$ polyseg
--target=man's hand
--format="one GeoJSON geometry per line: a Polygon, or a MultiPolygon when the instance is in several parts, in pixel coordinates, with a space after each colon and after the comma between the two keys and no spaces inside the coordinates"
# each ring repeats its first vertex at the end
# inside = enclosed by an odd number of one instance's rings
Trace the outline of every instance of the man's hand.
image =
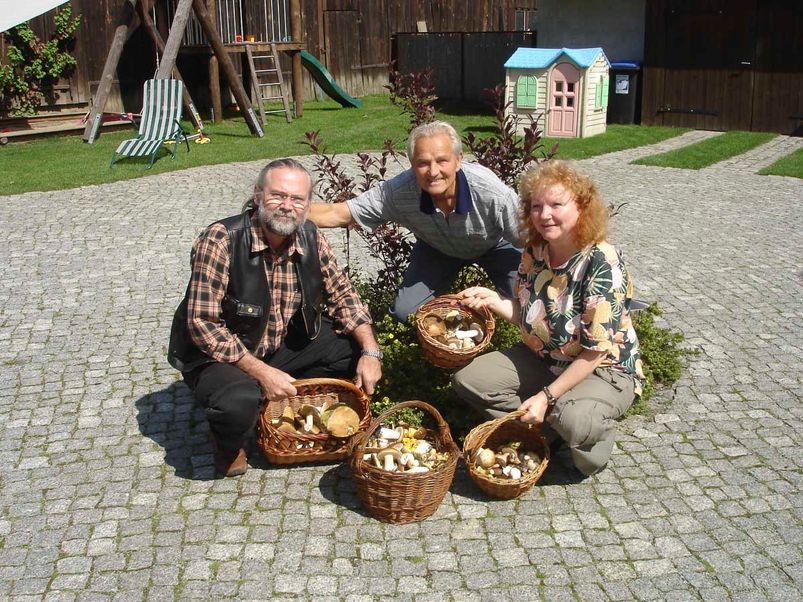
{"type": "Polygon", "coordinates": [[[288,374],[278,369],[272,367],[248,353],[234,365],[256,380],[259,384],[264,398],[268,400],[282,399],[296,394],[296,388],[291,384],[295,379],[288,374]]]}
{"type": "Polygon", "coordinates": [[[548,405],[548,401],[546,396],[542,391],[525,400],[519,407],[520,410],[524,410],[527,412],[519,419],[523,422],[539,425],[544,422],[544,418],[548,405]]]}
{"type": "Polygon", "coordinates": [[[295,379],[287,373],[263,363],[264,368],[260,369],[256,378],[262,390],[263,396],[268,401],[281,399],[295,395],[298,392],[292,383],[295,379]]]}
{"type": "Polygon", "coordinates": [[[357,387],[361,388],[369,395],[373,394],[375,385],[380,379],[382,374],[381,363],[378,358],[367,356],[362,356],[358,362],[356,369],[356,373],[354,381],[357,387]]]}

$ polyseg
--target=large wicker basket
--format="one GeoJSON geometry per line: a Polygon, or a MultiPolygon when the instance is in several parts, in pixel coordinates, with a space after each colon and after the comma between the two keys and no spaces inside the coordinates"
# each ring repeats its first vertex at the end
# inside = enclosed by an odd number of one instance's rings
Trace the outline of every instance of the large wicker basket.
{"type": "Polygon", "coordinates": [[[338,438],[324,432],[318,434],[280,431],[272,421],[280,417],[285,407],[289,406],[295,411],[305,404],[321,407],[325,403],[345,403],[357,412],[361,419],[358,432],[362,431],[370,424],[371,416],[368,399],[364,392],[348,381],[325,378],[314,378],[295,381],[297,395],[280,400],[266,401],[263,405],[258,426],[257,441],[266,459],[272,464],[291,464],[307,462],[335,462],[345,459],[348,454],[348,444],[354,435],[347,438],[338,438]]]}
{"type": "Polygon", "coordinates": [[[491,313],[487,308],[475,309],[466,307],[461,304],[457,295],[443,295],[432,300],[421,306],[415,314],[415,320],[418,337],[424,357],[434,365],[441,368],[451,369],[463,367],[479,354],[489,345],[495,329],[495,321],[491,313]],[[470,349],[452,349],[439,342],[429,335],[423,325],[423,321],[426,316],[433,314],[443,318],[450,310],[458,309],[464,318],[477,323],[483,325],[484,335],[480,343],[470,349]]]}
{"type": "Polygon", "coordinates": [[[448,425],[437,410],[427,403],[413,400],[396,404],[375,418],[369,428],[354,437],[350,443],[349,462],[352,477],[355,482],[358,496],[367,512],[380,521],[399,524],[422,520],[433,514],[441,503],[453,480],[460,452],[451,435],[448,425]],[[434,434],[434,447],[439,452],[449,452],[449,458],[444,464],[424,474],[406,474],[385,471],[364,460],[366,445],[371,435],[391,414],[406,408],[420,408],[433,416],[438,427],[434,434]]]}
{"type": "Polygon", "coordinates": [[[479,488],[490,496],[502,499],[515,499],[528,492],[540,478],[548,466],[549,458],[549,449],[539,427],[519,421],[524,411],[517,410],[501,418],[485,422],[472,429],[464,441],[463,456],[471,478],[479,488]],[[516,480],[506,480],[489,477],[477,471],[476,458],[478,450],[482,447],[495,449],[511,441],[521,441],[524,448],[535,452],[542,458],[536,470],[516,480]]]}

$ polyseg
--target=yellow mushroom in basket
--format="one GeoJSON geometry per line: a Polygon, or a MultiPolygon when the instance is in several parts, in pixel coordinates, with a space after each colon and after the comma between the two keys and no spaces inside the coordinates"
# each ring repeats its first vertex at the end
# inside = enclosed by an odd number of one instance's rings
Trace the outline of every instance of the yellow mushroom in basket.
{"type": "Polygon", "coordinates": [[[492,449],[484,448],[480,448],[476,455],[476,463],[481,467],[485,469],[491,468],[496,462],[496,458],[495,454],[492,449]]]}
{"type": "Polygon", "coordinates": [[[290,406],[286,406],[283,410],[282,414],[278,421],[277,430],[285,432],[297,432],[295,424],[295,414],[290,406]]]}

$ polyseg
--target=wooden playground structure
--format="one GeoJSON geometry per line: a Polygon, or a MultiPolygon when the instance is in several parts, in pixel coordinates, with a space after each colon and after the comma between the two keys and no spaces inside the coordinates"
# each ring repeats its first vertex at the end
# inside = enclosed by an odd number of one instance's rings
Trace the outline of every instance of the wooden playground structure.
{"type": "MultiPolygon", "coordinates": [[[[288,122],[291,118],[287,91],[278,61],[278,52],[285,52],[291,55],[292,90],[296,117],[303,114],[303,100],[301,51],[305,48],[301,41],[301,0],[131,0],[123,3],[100,80],[86,124],[83,139],[91,144],[96,137],[102,120],[104,108],[125,43],[137,28],[143,27],[161,55],[155,79],[175,78],[183,81],[175,62],[179,52],[209,54],[209,79],[213,113],[217,121],[222,118],[222,103],[219,74],[221,70],[252,134],[259,137],[265,135],[252,105],[256,103],[263,123],[265,119],[263,104],[266,99],[281,99],[288,122]],[[251,93],[250,97],[232,60],[233,55],[239,57],[243,65],[243,73],[249,72],[251,93]],[[161,34],[167,30],[167,41],[161,34]],[[273,92],[265,92],[273,88],[279,88],[273,92]]],[[[203,125],[186,85],[184,91],[184,104],[196,129],[202,133],[203,125]]]]}

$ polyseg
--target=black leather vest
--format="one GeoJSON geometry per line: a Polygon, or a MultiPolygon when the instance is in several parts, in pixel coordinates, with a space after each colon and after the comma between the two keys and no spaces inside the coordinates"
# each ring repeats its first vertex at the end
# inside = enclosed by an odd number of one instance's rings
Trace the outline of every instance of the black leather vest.
{"type": "MultiPolygon", "coordinates": [[[[234,333],[251,353],[255,352],[265,332],[270,304],[270,292],[265,270],[263,253],[251,253],[251,212],[247,211],[220,221],[227,229],[230,249],[229,280],[222,306],[222,317],[224,326],[234,333]]],[[[297,242],[303,249],[301,260],[294,263],[302,295],[302,304],[299,313],[308,337],[312,340],[318,336],[323,308],[322,280],[317,241],[317,227],[307,219],[297,231],[297,242]]],[[[173,318],[168,354],[168,363],[179,371],[187,372],[214,360],[202,352],[191,339],[187,325],[188,284],[187,291],[173,318]]],[[[300,317],[296,314],[294,322],[300,317]]]]}

